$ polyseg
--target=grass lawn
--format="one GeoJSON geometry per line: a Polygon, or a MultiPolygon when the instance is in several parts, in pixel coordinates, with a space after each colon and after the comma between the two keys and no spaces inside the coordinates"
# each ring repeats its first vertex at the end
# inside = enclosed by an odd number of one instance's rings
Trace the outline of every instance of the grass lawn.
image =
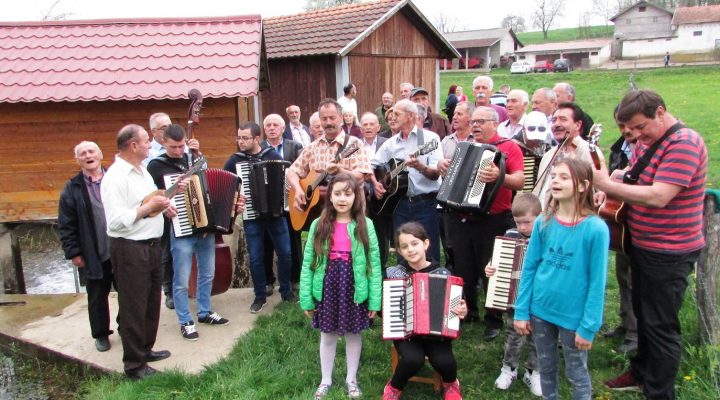
{"type": "MultiPolygon", "coordinates": [[[[309,399],[320,381],[318,347],[319,336],[296,304],[283,304],[271,315],[261,316],[254,330],[238,341],[232,353],[197,376],[190,376],[175,372],[165,373],[137,383],[129,382],[119,375],[86,381],[77,396],[92,399],[309,399]]],[[[688,67],[684,68],[645,70],[635,72],[636,82],[640,87],[656,89],[666,99],[670,112],[704,135],[711,159],[709,185],[716,188],[720,182],[717,165],[720,152],[717,131],[720,121],[712,99],[720,92],[720,69],[716,67],[688,67]]],[[[491,73],[496,86],[506,83],[529,92],[544,86],[551,86],[558,81],[566,81],[575,85],[580,105],[606,127],[601,143],[606,148],[618,135],[612,120],[612,110],[627,89],[629,71],[577,71],[565,74],[536,74],[512,76],[504,70],[491,73]]],[[[502,338],[486,344],[482,339],[483,330],[481,324],[464,325],[462,336],[454,343],[461,385],[465,399],[531,399],[525,384],[517,380],[508,392],[495,389],[493,383],[500,370],[503,350],[502,338]]],[[[685,350],[677,380],[678,399],[718,399],[720,373],[720,349],[699,345],[694,279],[687,292],[681,315],[685,350]]],[[[359,382],[365,394],[364,398],[379,398],[383,387],[390,376],[389,343],[382,341],[377,320],[375,328],[364,333],[359,382]]],[[[614,350],[621,341],[596,338],[589,362],[596,399],[641,399],[638,394],[614,393],[603,389],[602,382],[624,371],[628,364],[627,358],[614,350]]],[[[617,284],[612,268],[609,273],[605,312],[605,330],[618,325],[618,301],[617,284]]],[[[345,366],[344,347],[342,343],[338,348],[334,380],[336,384],[328,399],[346,399],[343,387],[345,366]]],[[[453,82],[469,89],[475,74],[458,72],[441,75],[443,94],[453,82]]],[[[437,399],[430,386],[410,382],[404,394],[405,399],[437,399]]],[[[569,398],[570,394],[567,382],[561,377],[561,398],[569,398]]],[[[240,312],[246,312],[246,305],[239,305],[240,312]]],[[[201,341],[194,345],[211,346],[201,341]]]]}
{"type": "MultiPolygon", "coordinates": [[[[491,73],[496,88],[503,84],[507,84],[514,89],[523,89],[531,96],[536,89],[543,87],[553,87],[556,82],[562,81],[571,83],[576,89],[577,101],[582,108],[591,115],[595,122],[603,124],[604,130],[600,143],[605,153],[619,135],[613,119],[613,110],[629,87],[628,83],[629,75],[633,73],[638,87],[653,89],[662,95],[668,107],[669,112],[702,135],[708,149],[710,164],[707,186],[716,188],[720,186],[720,136],[717,131],[720,126],[720,115],[712,104],[720,91],[720,69],[716,66],[703,66],[701,67],[686,67],[649,69],[632,72],[629,70],[603,70],[575,71],[568,73],[540,73],[511,75],[507,69],[495,70],[491,73]]],[[[475,72],[452,72],[441,74],[441,99],[443,104],[450,84],[461,85],[472,98],[472,80],[479,74],[475,72]]]]}
{"type": "Polygon", "coordinates": [[[605,37],[610,38],[613,33],[613,25],[604,26],[591,26],[583,29],[577,28],[573,28],[557,29],[548,31],[548,37],[544,39],[542,31],[516,33],[517,37],[524,45],[537,44],[551,42],[560,42],[584,39],[605,37]]]}

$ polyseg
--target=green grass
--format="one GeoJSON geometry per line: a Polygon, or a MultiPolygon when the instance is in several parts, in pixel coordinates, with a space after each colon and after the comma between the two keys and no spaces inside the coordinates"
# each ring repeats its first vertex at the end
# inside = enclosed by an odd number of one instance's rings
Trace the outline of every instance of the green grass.
{"type": "MultiPolygon", "coordinates": [[[[297,305],[282,303],[272,314],[259,317],[255,329],[239,340],[232,352],[223,360],[213,365],[197,376],[185,375],[177,372],[163,373],[141,382],[130,382],[117,375],[87,382],[78,396],[91,399],[310,399],[320,379],[318,348],[319,336],[297,305]]],[[[515,382],[509,391],[505,392],[494,388],[493,383],[500,369],[503,349],[502,340],[487,343],[482,340],[483,330],[481,324],[463,325],[462,337],[453,344],[459,367],[458,373],[464,396],[468,399],[528,399],[530,394],[522,382],[515,382]]],[[[711,363],[707,349],[697,347],[698,337],[697,323],[692,285],[688,290],[685,303],[681,312],[686,350],[678,380],[678,394],[680,399],[711,398],[714,391],[710,376],[711,366],[717,372],[717,361],[711,363]]],[[[382,341],[377,321],[374,328],[364,333],[359,382],[367,398],[378,398],[385,383],[390,377],[389,356],[390,342],[382,341]]],[[[607,399],[641,399],[639,395],[612,393],[603,389],[602,382],[622,372],[627,367],[627,359],[613,350],[621,341],[597,338],[590,354],[589,362],[596,398],[607,399]]],[[[334,377],[335,385],[328,399],[345,399],[344,386],[345,361],[343,341],[338,346],[334,377]]],[[[606,327],[613,327],[618,323],[617,300],[617,284],[611,271],[608,283],[606,314],[606,327]]],[[[406,399],[438,399],[429,385],[409,383],[404,393],[406,399]]],[[[570,388],[563,377],[561,381],[561,398],[570,398],[570,388]]]]}
{"type": "Polygon", "coordinates": [[[548,37],[544,39],[542,31],[516,33],[519,40],[525,45],[537,44],[551,42],[560,42],[591,38],[612,37],[614,28],[613,25],[604,26],[592,26],[584,28],[571,28],[548,30],[548,37]]]}
{"type": "MultiPolygon", "coordinates": [[[[695,67],[660,68],[633,71],[627,70],[599,70],[575,71],[568,73],[546,73],[519,75],[512,75],[505,70],[494,70],[491,74],[496,88],[503,84],[508,84],[514,89],[523,89],[531,95],[537,89],[543,87],[553,87],[556,82],[564,81],[572,84],[577,90],[577,102],[595,121],[603,124],[604,130],[600,143],[605,153],[619,135],[613,120],[613,110],[628,88],[629,74],[634,73],[636,84],[641,88],[647,88],[655,90],[662,95],[668,107],[669,112],[702,135],[708,149],[710,163],[707,186],[716,188],[720,186],[720,137],[717,130],[720,125],[720,114],[716,111],[712,100],[720,90],[720,69],[715,66],[699,66],[695,67]]],[[[467,88],[472,88],[472,80],[479,74],[470,72],[441,73],[441,93],[447,93],[449,86],[454,83],[467,88]]]]}

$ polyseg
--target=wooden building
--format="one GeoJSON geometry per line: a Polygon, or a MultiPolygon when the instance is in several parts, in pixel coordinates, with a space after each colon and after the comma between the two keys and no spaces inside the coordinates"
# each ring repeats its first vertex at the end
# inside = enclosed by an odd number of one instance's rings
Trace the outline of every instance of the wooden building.
{"type": "Polygon", "coordinates": [[[315,111],[320,100],[327,97],[337,98],[343,95],[342,87],[351,81],[357,88],[358,113],[372,111],[380,105],[382,93],[390,91],[398,98],[400,82],[409,82],[427,88],[435,98],[436,110],[440,97],[444,101],[445,93],[439,93],[439,59],[461,57],[410,0],[379,0],[266,19],[264,25],[269,69],[272,77],[270,89],[261,94],[263,116],[275,112],[285,117],[285,108],[291,104],[300,106],[304,122],[315,111]]]}
{"type": "Polygon", "coordinates": [[[200,124],[194,130],[211,167],[220,167],[235,148],[236,130],[240,121],[257,119],[257,94],[268,83],[260,15],[233,17],[33,22],[0,24],[0,139],[4,144],[0,149],[0,222],[51,220],[57,217],[58,199],[66,181],[80,170],[74,160],[73,147],[83,139],[99,143],[104,155],[103,165],[107,167],[113,162],[116,151],[115,137],[119,129],[129,123],[142,124],[149,132],[148,119],[153,112],[167,112],[175,123],[187,126],[188,90],[195,88],[205,95],[200,124]]]}

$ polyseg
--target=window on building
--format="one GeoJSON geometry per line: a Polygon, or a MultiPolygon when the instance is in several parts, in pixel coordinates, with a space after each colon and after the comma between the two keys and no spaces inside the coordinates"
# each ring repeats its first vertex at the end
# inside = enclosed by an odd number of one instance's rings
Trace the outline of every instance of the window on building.
{"type": "Polygon", "coordinates": [[[702,36],[702,31],[694,31],[693,34],[693,36],[702,36]]]}
{"type": "Polygon", "coordinates": [[[629,18],[627,19],[626,20],[626,24],[631,24],[631,19],[629,18]]]}
{"type": "Polygon", "coordinates": [[[653,22],[658,22],[658,17],[653,17],[653,22]]]}
{"type": "Polygon", "coordinates": [[[639,8],[639,12],[646,12],[646,6],[640,6],[639,8]]]}
{"type": "Polygon", "coordinates": [[[715,42],[715,47],[716,49],[720,49],[720,39],[716,39],[715,42]]]}
{"type": "Polygon", "coordinates": [[[523,60],[527,57],[524,55],[520,55],[519,58],[521,60],[523,60]]]}
{"type": "Polygon", "coordinates": [[[590,52],[590,55],[593,56],[597,56],[598,54],[598,52],[596,51],[590,52]]]}
{"type": "Polygon", "coordinates": [[[653,39],[648,39],[648,42],[653,42],[653,39]]]}

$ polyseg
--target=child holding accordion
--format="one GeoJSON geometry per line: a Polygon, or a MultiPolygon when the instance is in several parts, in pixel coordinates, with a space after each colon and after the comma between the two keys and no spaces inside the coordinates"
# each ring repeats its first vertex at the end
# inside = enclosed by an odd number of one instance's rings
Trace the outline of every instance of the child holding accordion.
{"type": "MultiPolygon", "coordinates": [[[[393,343],[399,355],[399,360],[393,375],[384,388],[383,400],[392,400],[399,399],[402,392],[409,379],[415,375],[424,365],[426,355],[431,365],[443,378],[444,400],[462,400],[457,375],[457,364],[452,349],[452,342],[441,337],[433,336],[420,336],[416,335],[402,340],[395,340],[393,343]]],[[[450,275],[450,272],[434,260],[428,260],[425,255],[431,243],[425,230],[418,222],[409,222],[400,226],[396,233],[396,241],[398,250],[404,259],[399,265],[387,269],[387,278],[404,278],[412,275],[417,272],[432,274],[450,275]]],[[[450,309],[462,319],[466,316],[467,312],[465,301],[461,300],[459,306],[450,309]]]]}

